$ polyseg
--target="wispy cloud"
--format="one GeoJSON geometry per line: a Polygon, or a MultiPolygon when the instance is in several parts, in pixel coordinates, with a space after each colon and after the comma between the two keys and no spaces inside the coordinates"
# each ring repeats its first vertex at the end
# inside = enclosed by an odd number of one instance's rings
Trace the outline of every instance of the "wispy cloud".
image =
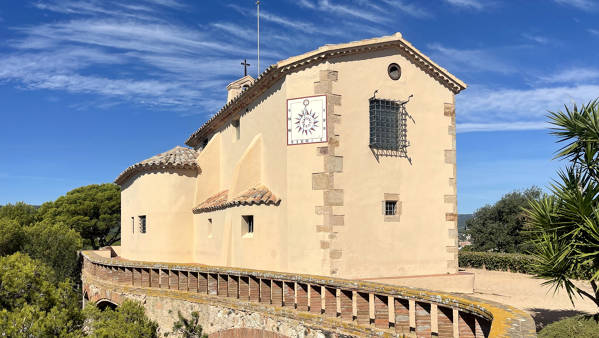
{"type": "Polygon", "coordinates": [[[553,0],[557,3],[563,5],[575,7],[582,10],[594,10],[598,8],[598,3],[593,0],[553,0]]]}
{"type": "Polygon", "coordinates": [[[546,44],[550,42],[549,38],[543,36],[531,34],[523,33],[522,36],[523,37],[528,40],[535,42],[539,44],[546,44]]]}
{"type": "MultiPolygon", "coordinates": [[[[150,106],[161,106],[183,111],[215,111],[219,105],[217,98],[224,97],[224,86],[241,73],[239,60],[254,54],[255,45],[243,40],[232,42],[216,39],[210,32],[179,24],[167,23],[159,19],[160,8],[182,9],[185,4],[172,0],[146,0],[140,4],[124,4],[108,2],[58,0],[36,4],[37,9],[67,14],[69,18],[39,25],[16,28],[21,37],[8,42],[13,50],[0,56],[0,81],[10,81],[20,83],[23,88],[57,90],[75,93],[87,93],[111,98],[110,102],[129,101],[150,106]]],[[[266,49],[263,54],[266,62],[281,54],[266,49]]]]}
{"type": "Polygon", "coordinates": [[[314,2],[310,0],[298,0],[297,3],[299,6],[307,8],[314,9],[316,8],[315,2],[314,2]]]}
{"type": "Polygon", "coordinates": [[[451,70],[458,70],[461,72],[478,72],[483,71],[501,73],[511,73],[515,71],[514,66],[498,58],[492,51],[483,49],[459,49],[447,47],[437,43],[427,45],[431,52],[431,59],[436,60],[445,67],[451,70]]]}
{"type": "Polygon", "coordinates": [[[560,72],[554,73],[550,75],[541,76],[539,79],[541,82],[552,83],[586,83],[592,80],[599,80],[599,69],[593,68],[581,67],[579,68],[573,68],[564,70],[560,72]]]}
{"type": "MultiPolygon", "coordinates": [[[[275,14],[265,10],[260,10],[260,19],[293,29],[303,31],[308,33],[312,33],[316,32],[316,27],[308,23],[295,20],[290,18],[275,14]]],[[[240,6],[236,4],[228,4],[228,7],[236,11],[241,14],[246,15],[250,12],[253,17],[257,15],[255,11],[248,11],[248,9],[240,6]]]]}
{"type": "Polygon", "coordinates": [[[361,19],[372,22],[379,23],[385,21],[389,21],[389,19],[375,13],[368,11],[363,8],[358,8],[337,3],[334,3],[328,0],[318,0],[318,8],[323,11],[327,11],[335,13],[339,15],[346,15],[361,19]]]}
{"type": "MultiPolygon", "coordinates": [[[[261,30],[261,40],[268,42],[275,42],[272,47],[276,49],[288,49],[290,46],[297,49],[298,43],[306,42],[305,44],[314,48],[314,42],[322,41],[322,44],[329,42],[331,39],[323,39],[322,36],[340,38],[346,40],[355,39],[356,34],[362,34],[366,33],[376,36],[385,35],[384,31],[366,20],[357,20],[351,19],[351,25],[347,25],[343,28],[339,25],[331,24],[340,21],[347,20],[347,15],[337,12],[330,12],[320,1],[317,6],[310,3],[307,6],[301,2],[295,3],[302,7],[319,11],[327,12],[328,21],[320,21],[314,22],[303,20],[298,20],[285,16],[261,9],[260,14],[261,21],[263,21],[277,25],[287,30],[294,30],[293,34],[282,33],[288,36],[281,40],[282,34],[274,34],[267,29],[261,30]],[[276,44],[276,39],[284,42],[286,44],[276,44]],[[293,41],[292,45],[289,44],[293,41]]],[[[227,4],[228,7],[243,15],[257,16],[256,11],[234,4],[227,4]]],[[[231,29],[236,24],[224,23],[227,27],[222,26],[218,27],[224,30],[231,29]]],[[[255,32],[249,35],[254,36],[255,32]]]]}
{"type": "Polygon", "coordinates": [[[34,5],[36,8],[64,14],[94,16],[101,15],[134,19],[143,20],[148,20],[159,19],[148,15],[146,12],[151,12],[154,10],[150,7],[138,5],[130,5],[115,3],[114,5],[119,6],[126,10],[116,10],[105,7],[96,1],[90,0],[75,1],[71,0],[53,0],[45,2],[36,2],[34,5]]]}
{"type": "Polygon", "coordinates": [[[176,8],[178,9],[182,8],[185,8],[186,6],[185,4],[179,1],[175,0],[144,0],[147,2],[166,7],[176,8]]]}
{"type": "Polygon", "coordinates": [[[458,123],[462,132],[473,131],[486,131],[508,129],[514,130],[539,129],[545,125],[547,112],[560,110],[566,105],[585,103],[595,98],[599,92],[599,85],[587,84],[570,86],[545,87],[526,89],[490,89],[473,86],[456,97],[458,123]]]}
{"type": "Polygon", "coordinates": [[[228,22],[217,22],[209,25],[215,28],[221,30],[229,34],[245,40],[252,40],[252,41],[256,39],[256,30],[250,29],[246,27],[243,27],[237,24],[228,22]]]}
{"type": "Polygon", "coordinates": [[[457,123],[456,130],[458,133],[477,132],[505,131],[530,130],[538,130],[550,128],[547,122],[540,121],[532,122],[514,121],[512,122],[484,123],[457,123]]]}
{"type": "Polygon", "coordinates": [[[403,12],[411,16],[418,18],[429,18],[433,16],[429,11],[419,6],[414,3],[409,3],[405,1],[401,0],[383,0],[383,2],[393,7],[397,8],[403,12]]]}
{"type": "Polygon", "coordinates": [[[599,29],[588,29],[587,31],[591,34],[597,36],[599,36],[599,29]]]}
{"type": "Polygon", "coordinates": [[[486,7],[486,3],[481,0],[444,0],[448,3],[453,6],[462,8],[478,10],[482,10],[486,7]]]}

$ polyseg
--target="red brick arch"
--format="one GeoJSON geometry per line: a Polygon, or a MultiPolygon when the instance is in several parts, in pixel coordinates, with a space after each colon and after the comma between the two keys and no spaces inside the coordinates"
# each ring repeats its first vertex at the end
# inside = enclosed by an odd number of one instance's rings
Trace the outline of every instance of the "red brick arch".
{"type": "Polygon", "coordinates": [[[123,297],[122,295],[116,292],[96,288],[92,291],[88,284],[84,284],[82,289],[84,296],[87,296],[87,301],[91,302],[97,305],[103,302],[107,302],[117,306],[121,304],[123,297]]]}

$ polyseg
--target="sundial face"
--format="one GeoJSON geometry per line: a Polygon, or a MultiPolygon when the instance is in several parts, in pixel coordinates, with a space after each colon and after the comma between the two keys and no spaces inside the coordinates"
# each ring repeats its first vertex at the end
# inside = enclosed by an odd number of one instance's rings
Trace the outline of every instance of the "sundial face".
{"type": "Polygon", "coordinates": [[[287,101],[288,141],[288,145],[326,142],[327,138],[326,121],[326,96],[315,96],[313,97],[291,99],[287,101]]]}

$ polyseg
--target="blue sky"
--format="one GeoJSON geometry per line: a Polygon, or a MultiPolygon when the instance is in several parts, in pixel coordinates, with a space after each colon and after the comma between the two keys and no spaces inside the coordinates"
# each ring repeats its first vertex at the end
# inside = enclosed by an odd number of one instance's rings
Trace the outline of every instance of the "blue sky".
{"type": "MultiPolygon", "coordinates": [[[[242,75],[241,60],[248,59],[251,74],[256,75],[256,24],[255,1],[202,1],[160,0],[119,1],[115,0],[3,1],[0,5],[0,204],[19,201],[35,204],[54,199],[77,186],[111,181],[127,166],[180,144],[225,102],[225,86],[242,75]]],[[[599,0],[435,0],[427,1],[405,0],[263,0],[261,7],[261,68],[328,43],[338,43],[401,32],[407,40],[468,84],[469,88],[457,96],[458,212],[468,213],[510,191],[535,185],[547,187],[560,164],[551,160],[556,147],[545,126],[547,110],[560,110],[563,104],[582,103],[599,96],[599,0]]]]}

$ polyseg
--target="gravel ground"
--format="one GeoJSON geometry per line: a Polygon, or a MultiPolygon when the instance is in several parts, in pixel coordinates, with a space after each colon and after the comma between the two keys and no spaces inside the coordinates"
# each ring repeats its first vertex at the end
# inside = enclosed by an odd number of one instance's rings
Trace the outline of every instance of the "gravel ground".
{"type": "MultiPolygon", "coordinates": [[[[543,281],[525,274],[496,271],[490,271],[479,269],[463,269],[475,274],[475,292],[473,296],[503,303],[528,311],[533,317],[539,329],[550,323],[563,318],[583,313],[590,314],[599,312],[599,308],[590,300],[578,297],[574,299],[574,306],[565,291],[561,290],[556,293],[547,286],[541,285],[543,281]]],[[[591,292],[591,286],[586,282],[576,282],[577,286],[591,292]]]]}

